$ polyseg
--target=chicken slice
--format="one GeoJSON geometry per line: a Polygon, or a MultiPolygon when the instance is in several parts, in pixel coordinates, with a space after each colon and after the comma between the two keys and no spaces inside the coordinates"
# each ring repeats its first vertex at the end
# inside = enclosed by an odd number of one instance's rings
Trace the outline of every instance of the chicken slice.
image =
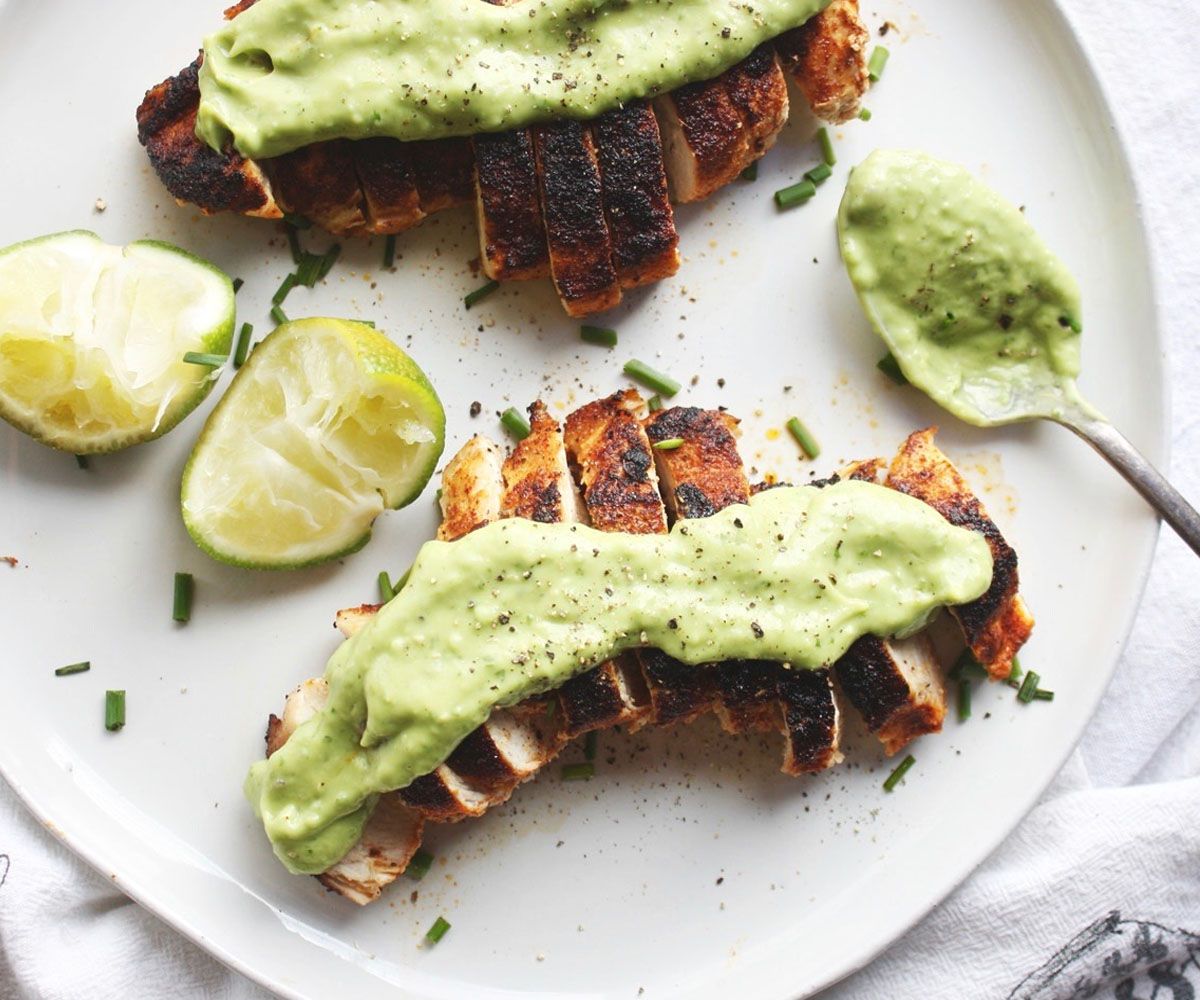
{"type": "Polygon", "coordinates": [[[888,472],[886,485],[925,502],[953,524],[979,532],[987,541],[993,556],[993,579],[986,593],[974,601],[949,610],[961,628],[971,652],[994,679],[1006,679],[1011,672],[1012,658],[1032,633],[1033,618],[1018,592],[1019,585],[1017,556],[955,467],[934,443],[936,428],[929,428],[910,435],[894,459],[888,472]]]}
{"type": "Polygon", "coordinates": [[[483,267],[487,275],[494,280],[523,280],[544,277],[549,274],[549,259],[540,203],[533,141],[529,129],[510,132],[480,134],[473,137],[477,218],[483,267]]]}
{"type": "Polygon", "coordinates": [[[628,389],[588,404],[570,414],[566,420],[565,441],[568,455],[582,489],[584,502],[593,526],[603,531],[619,531],[635,534],[666,533],[667,525],[663,502],[659,493],[652,449],[639,417],[645,406],[637,390],[628,389]]]}
{"type": "Polygon", "coordinates": [[[749,153],[745,117],[734,103],[723,80],[719,78],[705,82],[686,85],[655,99],[654,105],[661,131],[666,169],[673,201],[683,203],[700,200],[736,179],[753,158],[749,153]]]}
{"type": "Polygon", "coordinates": [[[287,154],[262,161],[270,177],[277,201],[283,211],[304,217],[334,235],[352,235],[366,230],[367,224],[363,194],[360,187],[349,140],[335,140],[308,145],[287,154]]]}
{"type": "Polygon", "coordinates": [[[411,143],[405,143],[389,138],[374,138],[350,143],[350,147],[366,207],[368,230],[374,234],[394,234],[416,226],[425,217],[416,183],[410,152],[411,143]]]}
{"type": "Polygon", "coordinates": [[[921,735],[941,730],[946,710],[946,703],[940,663],[928,635],[923,632],[906,639],[884,639],[874,636],[865,636],[857,640],[835,665],[835,672],[842,691],[863,717],[869,730],[881,741],[888,755],[893,755],[921,735]]]}
{"type": "Polygon", "coordinates": [[[749,502],[751,491],[737,447],[738,420],[727,413],[690,407],[674,407],[653,413],[646,421],[646,433],[652,444],[671,439],[679,439],[684,443],[676,449],[654,450],[653,455],[667,510],[673,520],[708,517],[733,504],[749,502]]]}
{"type": "Polygon", "coordinates": [[[545,523],[586,522],[587,515],[569,468],[562,432],[540,400],[530,407],[530,432],[504,462],[502,472],[504,487],[500,516],[524,518],[545,523]]]}
{"type": "Polygon", "coordinates": [[[342,633],[344,637],[349,638],[356,634],[370,621],[383,605],[377,604],[364,604],[358,606],[342,609],[335,614],[335,627],[342,633]]]}
{"type": "MultiPolygon", "coordinates": [[[[862,636],[833,667],[842,692],[863,718],[869,730],[882,742],[887,753],[891,756],[921,735],[941,731],[946,709],[945,692],[940,661],[928,636],[923,633],[903,640],[873,636],[862,636]]],[[[854,463],[843,472],[842,478],[879,483],[886,478],[887,461],[877,458],[854,463]]]]}
{"type": "Polygon", "coordinates": [[[421,211],[427,215],[458,205],[470,203],[475,197],[475,160],[471,140],[464,138],[446,138],[405,143],[408,148],[421,211]]]}
{"type": "MultiPolygon", "coordinates": [[[[650,444],[639,418],[644,405],[636,390],[627,390],[588,404],[567,416],[565,442],[571,466],[582,489],[584,504],[593,526],[603,531],[621,531],[634,534],[666,533],[666,516],[658,489],[650,444]]],[[[571,680],[560,691],[566,729],[571,736],[618,724],[640,725],[646,720],[649,708],[637,655],[630,652],[571,680]]]]}
{"type": "Polygon", "coordinates": [[[746,165],[764,155],[773,145],[788,119],[789,109],[787,81],[774,47],[768,43],[758,47],[751,55],[727,71],[721,78],[733,105],[742,113],[745,123],[746,165]]]}
{"type": "MultiPolygon", "coordinates": [[[[644,425],[651,444],[677,438],[684,443],[670,450],[652,450],[666,509],[672,520],[705,518],[730,505],[749,501],[750,489],[736,444],[737,420],[723,412],[676,406],[650,415],[644,425]]],[[[656,650],[640,650],[638,655],[648,687],[654,723],[689,722],[717,705],[720,665],[688,666],[656,650]]]]}
{"type": "Polygon", "coordinates": [[[816,118],[831,123],[844,123],[857,115],[870,82],[867,69],[868,32],[860,17],[858,0],[833,0],[824,10],[800,27],[784,34],[774,42],[784,66],[808,102],[816,118]]]}
{"type": "MultiPolygon", "coordinates": [[[[757,661],[731,661],[702,671],[679,664],[669,673],[647,671],[652,704],[664,700],[669,710],[685,704],[688,718],[714,707],[726,729],[780,729],[785,739],[783,771],[792,775],[820,770],[840,761],[840,713],[827,670],[790,669],[780,664],[757,661]]],[[[748,502],[752,493],[736,444],[738,421],[726,412],[676,407],[654,413],[647,422],[647,433],[652,443],[676,438],[683,442],[679,447],[654,453],[668,509],[676,520],[708,517],[731,505],[748,502]]]]}
{"type": "Polygon", "coordinates": [[[657,121],[649,106],[641,102],[632,102],[624,107],[601,115],[591,125],[600,167],[603,201],[612,247],[613,265],[622,288],[631,288],[657,281],[674,274],[679,268],[678,236],[668,193],[661,138],[657,121]]]}
{"type": "Polygon", "coordinates": [[[783,729],[785,737],[784,759],[781,771],[794,776],[822,771],[842,761],[845,757],[840,750],[841,714],[828,669],[788,668],[780,665],[776,677],[776,691],[783,713],[783,729]]]}
{"type": "Polygon", "coordinates": [[[242,157],[232,149],[219,153],[201,141],[195,133],[196,116],[199,100],[198,72],[202,59],[198,58],[189,67],[147,91],[137,111],[138,139],[147,152],[152,165],[168,191],[179,204],[194,204],[205,214],[232,211],[263,218],[276,219],[282,217],[269,181],[257,163],[242,157]]]}
{"type": "Polygon", "coordinates": [[[452,541],[497,519],[500,515],[503,492],[502,466],[504,459],[503,449],[485,437],[476,435],[467,442],[447,465],[442,476],[443,485],[440,505],[443,517],[436,536],[441,540],[452,541]]]}
{"type": "Polygon", "coordinates": [[[604,211],[599,163],[591,133],[585,125],[573,120],[563,120],[531,128],[551,276],[564,310],[572,317],[582,317],[611,308],[620,302],[621,292],[612,260],[612,246],[604,211]]]}
{"type": "MultiPolygon", "coordinates": [[[[384,888],[402,874],[420,846],[423,824],[422,817],[403,803],[397,793],[388,793],[380,797],[358,843],[338,862],[316,878],[327,888],[360,905],[366,905],[378,897],[384,888]]],[[[323,706],[328,696],[328,687],[323,677],[304,681],[286,700],[282,717],[270,716],[267,732],[267,756],[271,755],[288,740],[297,727],[310,718],[323,706]]]]}

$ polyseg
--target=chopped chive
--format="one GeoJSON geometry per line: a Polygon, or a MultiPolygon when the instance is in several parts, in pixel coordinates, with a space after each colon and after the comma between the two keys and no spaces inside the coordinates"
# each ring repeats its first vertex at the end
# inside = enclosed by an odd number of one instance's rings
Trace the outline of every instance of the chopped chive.
{"type": "Polygon", "coordinates": [[[587,761],[594,761],[597,752],[598,742],[598,733],[594,730],[587,733],[585,737],[584,748],[585,757],[587,761]]]}
{"type": "Polygon", "coordinates": [[[908,384],[908,380],[901,369],[898,362],[892,353],[888,352],[876,364],[877,369],[898,385],[904,385],[908,384]]]}
{"type": "Polygon", "coordinates": [[[271,300],[273,304],[278,305],[282,303],[286,298],[288,294],[297,284],[297,276],[293,273],[289,273],[285,277],[273,296],[271,300]]]}
{"type": "Polygon", "coordinates": [[[623,368],[625,374],[665,397],[672,397],[680,390],[681,386],[678,382],[666,375],[657,371],[639,360],[634,359],[627,362],[623,368]]]}
{"type": "Polygon", "coordinates": [[[965,648],[959,656],[951,669],[951,674],[956,677],[967,677],[975,679],[985,679],[988,675],[986,670],[978,661],[970,648],[965,648]]]}
{"type": "Polygon", "coordinates": [[[959,678],[957,688],[957,716],[960,723],[968,720],[971,715],[971,702],[972,688],[970,679],[964,676],[959,678]]]}
{"type": "Polygon", "coordinates": [[[431,944],[436,944],[442,939],[452,925],[441,916],[438,916],[425,935],[425,940],[431,944]]]}
{"type": "Polygon", "coordinates": [[[294,263],[298,265],[302,262],[305,254],[300,244],[297,227],[289,222],[286,227],[287,238],[291,255],[294,263]]]}
{"type": "Polygon", "coordinates": [[[904,759],[891,773],[882,786],[886,792],[892,792],[916,761],[912,754],[908,754],[904,759]]]}
{"type": "Polygon", "coordinates": [[[805,173],[804,177],[815,185],[820,185],[831,176],[833,172],[831,167],[826,163],[822,162],[805,173]]]}
{"type": "Polygon", "coordinates": [[[818,458],[820,452],[820,447],[813,436],[798,418],[792,417],[786,424],[788,430],[810,460],[818,458]]]}
{"type": "Polygon", "coordinates": [[[663,402],[662,397],[656,394],[651,396],[647,403],[649,413],[657,412],[663,409],[663,402]]]}
{"type": "Polygon", "coordinates": [[[89,671],[91,667],[90,661],[83,661],[59,667],[55,669],[54,674],[57,676],[67,676],[89,671]]]}
{"type": "Polygon", "coordinates": [[[412,880],[419,881],[430,871],[435,857],[425,849],[420,849],[413,855],[405,869],[404,874],[412,880]]]}
{"type": "Polygon", "coordinates": [[[194,578],[190,573],[176,572],[174,578],[173,620],[182,623],[190,620],[194,591],[194,578]]]}
{"type": "Polygon", "coordinates": [[[289,320],[286,314],[279,305],[273,305],[270,311],[270,315],[272,319],[277,325],[281,325],[290,321],[289,320]]]}
{"type": "Polygon", "coordinates": [[[188,352],[183,355],[183,362],[211,368],[218,368],[225,364],[228,359],[228,355],[210,353],[188,352]]]}
{"type": "Polygon", "coordinates": [[[75,458],[78,468],[85,470],[89,468],[89,462],[87,456],[76,454],[75,458]]]}
{"type": "Polygon", "coordinates": [[[111,732],[119,730],[125,726],[125,690],[107,690],[105,698],[105,729],[111,732]]]}
{"type": "Polygon", "coordinates": [[[1020,682],[1023,672],[1019,659],[1014,656],[1011,663],[1010,673],[1007,679],[1010,683],[1020,682]]]}
{"type": "Polygon", "coordinates": [[[888,61],[891,52],[885,47],[881,45],[874,48],[868,62],[868,73],[869,77],[872,82],[877,82],[880,78],[888,61]]]}
{"type": "Polygon", "coordinates": [[[384,244],[383,267],[386,269],[393,267],[395,259],[396,239],[395,235],[388,235],[384,244]]]}
{"type": "Polygon", "coordinates": [[[321,255],[303,252],[300,257],[296,272],[296,283],[308,288],[314,287],[319,277],[323,259],[321,255]]]}
{"type": "Polygon", "coordinates": [[[817,139],[822,155],[823,161],[829,166],[835,166],[837,162],[837,158],[834,149],[832,141],[827,128],[822,127],[817,133],[817,139]]]}
{"type": "Polygon", "coordinates": [[[412,566],[410,566],[399,579],[392,584],[392,589],[394,594],[398,594],[403,590],[410,578],[412,570],[412,566]]]}
{"type": "Polygon", "coordinates": [[[862,107],[859,112],[857,117],[862,121],[866,122],[871,120],[873,116],[869,108],[865,107],[862,107]]]}
{"type": "Polygon", "coordinates": [[[500,421],[507,431],[518,440],[522,440],[528,436],[531,430],[528,420],[514,407],[509,407],[501,416],[500,421]]]}
{"type": "Polygon", "coordinates": [[[239,333],[234,355],[233,364],[235,369],[239,368],[244,364],[249,352],[250,344],[253,331],[253,326],[248,321],[242,325],[239,333]]]}
{"type": "Polygon", "coordinates": [[[481,286],[468,294],[463,298],[465,308],[469,309],[481,300],[491,294],[500,287],[500,282],[492,280],[481,286]]]}
{"type": "Polygon", "coordinates": [[[678,449],[685,443],[684,439],[676,437],[662,440],[654,443],[652,446],[655,450],[664,451],[670,451],[678,449]]]}
{"type": "Polygon", "coordinates": [[[334,244],[320,259],[320,266],[316,280],[323,280],[330,272],[340,255],[342,248],[340,244],[334,244]]]}
{"type": "Polygon", "coordinates": [[[395,595],[395,591],[391,583],[389,575],[386,571],[380,571],[377,578],[381,603],[385,604],[391,601],[395,595]]]}
{"type": "Polygon", "coordinates": [[[283,217],[286,224],[290,227],[296,230],[304,230],[310,228],[313,224],[311,220],[301,215],[292,213],[284,213],[283,217]]]}
{"type": "Polygon", "coordinates": [[[376,328],[376,322],[372,320],[364,320],[360,319],[355,321],[370,327],[374,329],[376,328]]]}
{"type": "Polygon", "coordinates": [[[1033,698],[1037,700],[1041,700],[1050,701],[1054,700],[1054,692],[1050,690],[1038,688],[1034,693],[1033,698]]]}
{"type": "Polygon", "coordinates": [[[816,185],[810,180],[805,179],[793,185],[776,191],[774,196],[777,206],[782,209],[790,208],[805,203],[816,194],[816,185]]]}
{"type": "Polygon", "coordinates": [[[243,287],[244,283],[243,279],[239,278],[232,279],[232,284],[233,290],[235,294],[243,287]]]}
{"type": "Polygon", "coordinates": [[[587,780],[594,776],[595,770],[594,762],[588,761],[583,763],[567,764],[563,766],[561,776],[563,781],[587,780]]]}
{"type": "Polygon", "coordinates": [[[581,338],[584,342],[600,346],[615,347],[618,341],[618,333],[612,329],[588,325],[582,325],[580,331],[581,338]]]}
{"type": "Polygon", "coordinates": [[[1017,699],[1023,703],[1028,703],[1032,701],[1038,688],[1040,677],[1035,671],[1031,671],[1026,672],[1018,690],[1017,699]]]}
{"type": "Polygon", "coordinates": [[[749,165],[741,172],[740,177],[743,181],[751,182],[756,180],[758,176],[758,162],[756,161],[749,165]]]}

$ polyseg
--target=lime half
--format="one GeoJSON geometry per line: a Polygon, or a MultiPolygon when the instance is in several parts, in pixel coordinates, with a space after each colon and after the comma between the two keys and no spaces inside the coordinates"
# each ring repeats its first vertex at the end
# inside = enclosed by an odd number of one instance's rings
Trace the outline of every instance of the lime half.
{"type": "Polygon", "coordinates": [[[186,352],[228,355],[234,324],[234,295],[231,280],[215,267],[175,247],[145,240],[122,247],[108,245],[91,232],[77,231],[46,236],[0,250],[0,417],[44,443],[81,454],[112,451],[156,437],[171,429],[206,396],[216,379],[216,370],[182,361],[186,352]]]}
{"type": "Polygon", "coordinates": [[[314,318],[285,323],[257,345],[208,419],[183,474],[182,511],[187,530],[202,549],[221,561],[261,569],[292,568],[328,560],[359,549],[369,539],[372,523],[383,510],[402,507],[417,497],[432,475],[444,445],[444,410],[429,380],[409,356],[369,325],[338,319],[314,318]]]}

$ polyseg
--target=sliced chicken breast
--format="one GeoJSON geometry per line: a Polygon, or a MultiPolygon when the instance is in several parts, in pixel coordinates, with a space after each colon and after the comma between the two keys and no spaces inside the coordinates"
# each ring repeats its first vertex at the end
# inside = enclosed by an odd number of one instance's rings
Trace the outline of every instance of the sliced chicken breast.
{"type": "MultiPolygon", "coordinates": [[[[316,878],[327,888],[360,905],[366,905],[378,897],[384,888],[402,874],[419,848],[423,829],[423,817],[403,803],[398,793],[388,793],[380,797],[358,843],[338,862],[316,878]]],[[[297,727],[310,718],[323,706],[328,696],[328,686],[322,677],[303,682],[287,699],[282,717],[270,716],[267,733],[267,756],[271,755],[288,740],[297,727]]]]}
{"type": "Polygon", "coordinates": [[[661,138],[657,121],[649,106],[642,102],[632,102],[624,107],[600,116],[591,125],[600,167],[603,203],[612,245],[613,265],[622,288],[630,288],[660,280],[675,273],[681,263],[678,248],[679,239],[669,198],[661,138]]]}
{"type": "Polygon", "coordinates": [[[310,145],[279,157],[262,161],[271,179],[277,202],[284,211],[304,217],[334,235],[352,235],[367,230],[366,208],[355,168],[351,143],[344,139],[310,145]]]}
{"type": "Polygon", "coordinates": [[[727,71],[721,78],[732,103],[741,112],[744,121],[747,164],[761,157],[772,147],[788,119],[789,111],[787,80],[773,45],[769,43],[758,47],[750,56],[727,71]]]}
{"type": "Polygon", "coordinates": [[[687,85],[655,99],[654,103],[663,142],[664,158],[672,199],[680,203],[701,200],[737,178],[753,158],[750,154],[745,117],[733,101],[724,82],[719,79],[687,85]]]}
{"type": "Polygon", "coordinates": [[[366,208],[368,230],[374,234],[394,234],[416,226],[423,220],[426,214],[422,207],[410,153],[411,144],[388,138],[375,138],[351,143],[350,146],[366,208]]]}
{"type": "Polygon", "coordinates": [[[971,652],[993,678],[1002,679],[1009,677],[1013,657],[1032,632],[1033,618],[1018,591],[1019,581],[1017,555],[990,518],[982,502],[972,493],[959,472],[934,443],[936,428],[916,432],[908,438],[891,464],[886,481],[888,486],[922,500],[952,523],[978,532],[983,535],[992,551],[994,567],[991,585],[985,595],[968,604],[950,610],[961,627],[971,652]]]}
{"type": "Polygon", "coordinates": [[[565,120],[531,129],[551,276],[560,300],[568,315],[576,317],[589,315],[611,308],[621,301],[621,289],[612,260],[612,245],[605,216],[599,162],[590,130],[579,121],[565,120]]]}
{"type": "Polygon", "coordinates": [[[822,12],[800,27],[776,39],[775,46],[783,65],[803,94],[817,119],[835,124],[849,121],[857,115],[870,84],[867,68],[868,32],[861,19],[858,0],[833,0],[822,12]]]}
{"type": "Polygon", "coordinates": [[[470,203],[475,197],[475,158],[471,140],[464,138],[448,138],[408,143],[414,179],[422,212],[428,215],[457,205],[470,203]]]}
{"type": "Polygon", "coordinates": [[[202,142],[195,133],[199,94],[197,75],[202,59],[198,58],[189,67],[148,91],[137,111],[138,137],[159,177],[173,198],[181,205],[193,204],[206,214],[230,211],[261,218],[276,219],[283,216],[274,198],[269,180],[256,162],[244,158],[231,149],[220,154],[202,142]]]}
{"type": "Polygon", "coordinates": [[[548,276],[549,258],[542,215],[533,140],[529,129],[510,132],[481,134],[473,136],[477,218],[483,267],[488,276],[495,280],[523,280],[548,276]]]}

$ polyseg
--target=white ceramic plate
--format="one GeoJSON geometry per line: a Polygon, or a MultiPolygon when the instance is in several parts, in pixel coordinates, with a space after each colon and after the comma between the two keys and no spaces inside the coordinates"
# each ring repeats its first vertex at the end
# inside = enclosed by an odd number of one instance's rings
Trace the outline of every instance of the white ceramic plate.
{"type": "MultiPolygon", "coordinates": [[[[398,273],[377,275],[381,243],[349,249],[325,287],[289,297],[288,312],[373,318],[425,366],[447,404],[449,449],[475,430],[500,434],[493,413],[543,393],[559,410],[621,386],[620,363],[635,355],[696,383],[680,397],[701,405],[725,404],[745,419],[744,453],[757,469],[800,480],[811,474],[779,427],[798,413],[822,442],[821,474],[849,458],[890,452],[913,427],[942,422],[941,443],[972,477],[1021,555],[1023,589],[1040,622],[1023,661],[1059,693],[1054,703],[1022,707],[1002,685],[977,696],[974,718],[914,747],[917,764],[896,794],[880,790],[889,765],[862,732],[849,733],[849,763],[810,781],[780,776],[776,739],[727,738],[705,721],[681,732],[603,735],[596,779],[563,785],[555,767],[491,816],[430,835],[440,863],[418,887],[403,880],[378,904],[359,910],[278,866],[239,791],[246,765],[261,752],[264,720],[297,681],[319,671],[334,646],[333,610],[373,598],[377,570],[402,571],[435,524],[432,495],[380,520],[373,543],[341,565],[286,575],[253,574],[214,564],[191,545],[178,518],[179,472],[208,407],[161,441],[93,462],[90,471],[6,428],[0,430],[0,553],[19,560],[0,569],[5,697],[0,700],[0,768],[49,827],[126,891],[234,967],[289,996],[496,997],[523,993],[631,997],[799,996],[844,975],[896,938],[967,874],[1014,826],[1067,755],[1107,683],[1134,612],[1155,533],[1154,519],[1098,458],[1053,426],[982,433],[960,425],[874,371],[880,349],[856,308],[836,254],[832,221],[847,167],[878,145],[914,145],[968,164],[1020,203],[1079,276],[1086,298],[1086,392],[1155,460],[1165,458],[1161,357],[1134,189],[1102,95],[1066,21],[1049,0],[884,0],[866,5],[871,26],[893,20],[891,65],[869,102],[875,119],[838,130],[839,167],[809,206],[778,214],[770,195],[813,163],[817,154],[793,129],[765,161],[758,178],[678,213],[686,261],[678,277],[634,296],[606,320],[622,333],[616,352],[581,345],[547,287],[512,287],[465,314],[460,297],[480,282],[467,265],[477,252],[468,212],[449,212],[402,240],[398,273]],[[170,622],[173,571],[196,574],[196,614],[185,628],[170,622]],[[128,689],[128,726],[113,736],[101,726],[105,688],[128,689]],[[420,948],[422,933],[442,913],[454,928],[437,948],[420,948]],[[59,679],[52,668],[87,657],[91,673],[59,679]]],[[[144,89],[183,66],[219,16],[220,2],[82,4],[59,0],[0,0],[1,244],[64,228],[92,227],[112,242],[148,236],[175,241],[245,278],[240,317],[266,328],[266,301],[290,265],[274,225],[235,218],[205,219],[170,202],[135,142],[133,114],[144,89]]]]}

